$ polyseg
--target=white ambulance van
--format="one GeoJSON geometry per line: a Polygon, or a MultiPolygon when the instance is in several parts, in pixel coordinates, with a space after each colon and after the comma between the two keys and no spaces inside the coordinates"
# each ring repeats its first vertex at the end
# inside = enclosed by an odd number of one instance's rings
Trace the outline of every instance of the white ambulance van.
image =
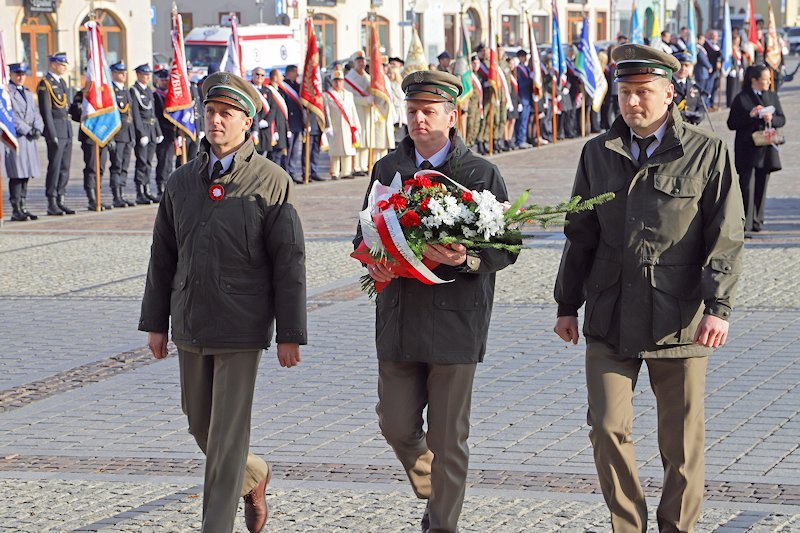
{"type": "MultiPolygon", "coordinates": [[[[296,36],[290,27],[281,25],[256,24],[237,27],[242,51],[242,63],[248,77],[254,68],[262,66],[268,73],[270,69],[277,68],[284,70],[287,65],[300,65],[303,59],[302,36],[296,36]]],[[[224,26],[201,26],[192,29],[185,37],[186,58],[189,64],[190,79],[196,81],[207,75],[209,66],[217,70],[223,70],[227,58],[226,51],[232,28],[224,26]]]]}

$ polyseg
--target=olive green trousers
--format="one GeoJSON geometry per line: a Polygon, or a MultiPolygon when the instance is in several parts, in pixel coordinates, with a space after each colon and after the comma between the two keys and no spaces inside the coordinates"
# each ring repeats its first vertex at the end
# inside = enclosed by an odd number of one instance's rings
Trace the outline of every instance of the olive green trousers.
{"type": "MultiPolygon", "coordinates": [[[[664,473],[662,495],[657,511],[659,532],[693,532],[700,515],[704,486],[704,394],[707,357],[680,359],[645,359],[652,389],[656,397],[658,424],[658,442],[664,473]]],[[[605,343],[593,342],[586,346],[586,374],[588,394],[588,422],[591,427],[590,436],[601,489],[610,512],[613,531],[625,533],[643,532],[647,530],[647,507],[639,479],[634,449],[633,428],[633,392],[643,360],[623,357],[605,343]]]]}
{"type": "Polygon", "coordinates": [[[189,430],[206,457],[203,500],[203,532],[214,533],[233,530],[240,498],[251,490],[267,475],[268,467],[264,460],[249,452],[251,414],[254,390],[261,350],[255,350],[214,354],[205,350],[201,353],[178,349],[183,412],[188,416],[189,430]]]}

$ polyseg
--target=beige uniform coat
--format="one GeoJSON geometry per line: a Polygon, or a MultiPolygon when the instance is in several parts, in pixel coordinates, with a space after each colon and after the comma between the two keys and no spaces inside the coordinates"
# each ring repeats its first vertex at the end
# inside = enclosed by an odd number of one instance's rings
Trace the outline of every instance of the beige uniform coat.
{"type": "Polygon", "coordinates": [[[361,125],[351,93],[345,90],[338,92],[331,89],[324,94],[324,102],[332,134],[328,136],[329,146],[329,155],[333,157],[352,156],[356,155],[356,148],[351,141],[350,126],[355,127],[362,134],[361,125]],[[332,94],[336,97],[344,110],[350,122],[349,126],[338,105],[333,100],[332,94]]]}

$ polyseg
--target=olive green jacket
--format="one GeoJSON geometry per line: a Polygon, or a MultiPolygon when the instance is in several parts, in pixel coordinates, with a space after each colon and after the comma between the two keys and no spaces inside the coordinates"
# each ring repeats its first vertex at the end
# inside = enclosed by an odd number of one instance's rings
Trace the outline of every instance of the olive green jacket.
{"type": "Polygon", "coordinates": [[[727,145],[710,132],[684,122],[672,105],[670,122],[660,145],[641,169],[630,154],[630,130],[620,116],[609,131],[585,143],[574,183],[573,194],[586,198],[610,191],[617,197],[591,211],[567,216],[566,240],[555,288],[559,316],[575,316],[585,301],[586,306],[583,330],[588,342],[603,341],[618,349],[622,355],[633,357],[696,357],[710,354],[710,349],[693,344],[693,336],[704,312],[729,320],[741,266],[744,216],[742,198],[727,145]]]}
{"type": "Polygon", "coordinates": [[[210,199],[209,188],[212,183],[208,174],[210,144],[204,139],[197,157],[176,170],[169,178],[156,219],[139,329],[150,332],[167,332],[171,317],[173,341],[180,346],[228,349],[255,349],[268,347],[275,330],[277,343],[307,343],[305,260],[304,238],[300,220],[292,204],[293,186],[289,175],[275,164],[256,153],[252,141],[248,139],[237,152],[228,171],[213,182],[224,187],[224,198],[218,201],[210,199]]]}

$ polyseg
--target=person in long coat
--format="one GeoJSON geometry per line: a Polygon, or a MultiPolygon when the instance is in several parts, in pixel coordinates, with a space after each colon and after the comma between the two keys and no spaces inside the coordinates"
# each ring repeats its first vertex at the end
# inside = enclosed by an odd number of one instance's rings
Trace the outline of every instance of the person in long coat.
{"type": "Polygon", "coordinates": [[[373,125],[374,125],[372,144],[374,161],[377,161],[395,148],[395,140],[394,125],[397,120],[395,116],[395,109],[392,100],[390,82],[387,74],[384,70],[381,74],[384,76],[386,86],[390,93],[388,99],[384,99],[380,97],[375,98],[375,108],[373,125]]]}
{"type": "Polygon", "coordinates": [[[766,198],[766,191],[770,173],[782,169],[776,146],[755,146],[752,136],[753,132],[766,129],[769,123],[776,128],[783,127],[786,121],[777,93],[770,90],[770,72],[767,66],[760,64],[749,67],[745,76],[745,87],[733,100],[727,122],[728,128],[736,131],[735,144],[735,163],[745,208],[745,231],[760,232],[764,225],[764,206],[766,198]],[[774,106],[774,112],[764,114],[764,109],[770,106],[774,106]]]}
{"type": "Polygon", "coordinates": [[[12,208],[12,221],[35,220],[39,217],[27,210],[26,203],[28,180],[39,176],[40,168],[36,146],[36,140],[41,136],[44,126],[42,118],[38,110],[32,94],[24,85],[27,72],[27,66],[20,63],[9,64],[10,78],[9,89],[18,144],[16,152],[6,147],[5,160],[5,172],[9,180],[9,195],[12,208]]]}
{"type": "Polygon", "coordinates": [[[360,124],[364,127],[359,145],[356,150],[355,168],[352,176],[367,176],[370,170],[368,166],[369,148],[373,146],[373,138],[377,129],[375,124],[370,121],[370,110],[375,100],[369,93],[371,78],[365,69],[366,65],[366,58],[363,51],[358,50],[355,55],[353,68],[346,74],[344,87],[352,95],[360,124]]]}
{"type": "MultiPolygon", "coordinates": [[[[287,104],[279,89],[283,81],[283,73],[277,69],[272,69],[269,74],[270,82],[266,87],[265,95],[270,108],[265,119],[269,125],[271,134],[266,155],[270,160],[280,165],[288,149],[289,119],[287,104]]],[[[302,179],[298,176],[293,177],[293,181],[298,184],[304,183],[302,179]]]]}
{"type": "Polygon", "coordinates": [[[344,72],[340,69],[335,69],[332,77],[331,88],[325,92],[324,99],[327,114],[329,118],[329,127],[325,133],[328,137],[329,145],[329,154],[331,162],[331,178],[335,180],[340,178],[345,179],[352,178],[353,166],[352,161],[357,152],[361,135],[361,125],[352,94],[344,89],[344,72]]]}

